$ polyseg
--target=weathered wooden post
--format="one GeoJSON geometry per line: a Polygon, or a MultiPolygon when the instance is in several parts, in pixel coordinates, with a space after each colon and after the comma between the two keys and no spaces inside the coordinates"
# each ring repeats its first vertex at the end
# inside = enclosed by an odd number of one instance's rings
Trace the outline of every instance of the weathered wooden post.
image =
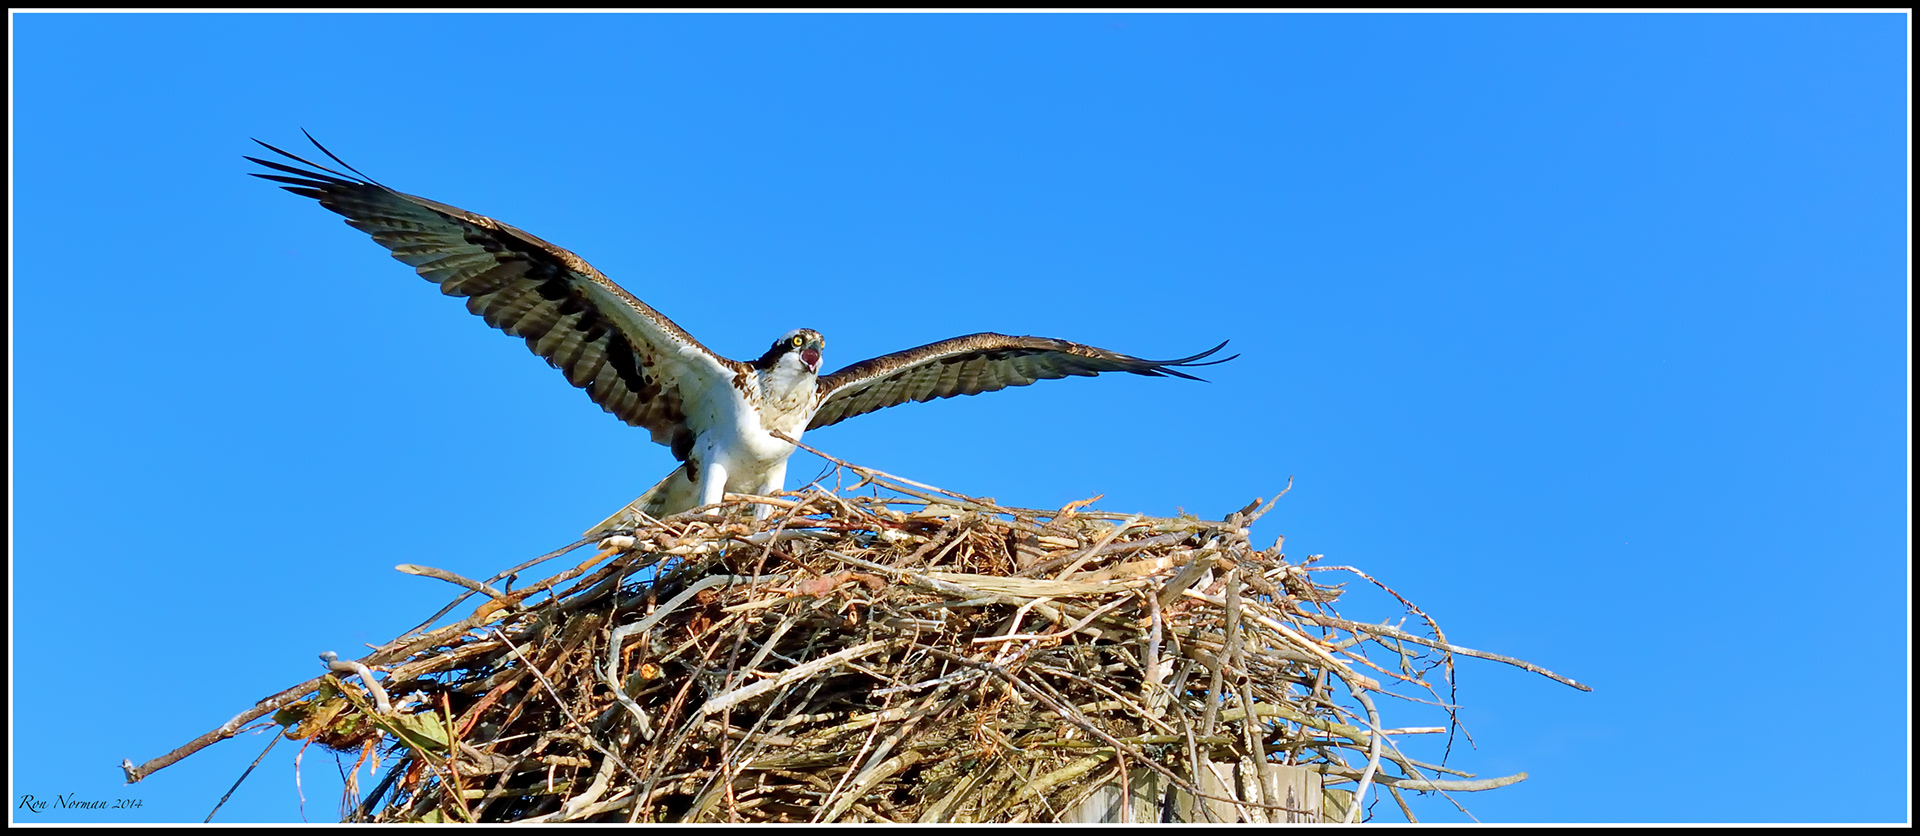
{"type": "Polygon", "coordinates": [[[1302,767],[1270,764],[1262,771],[1248,759],[1239,762],[1211,761],[1194,784],[1203,794],[1220,799],[1235,799],[1281,805],[1289,809],[1283,811],[1219,800],[1194,798],[1151,769],[1131,769],[1129,790],[1124,795],[1118,782],[1096,789],[1067,820],[1080,823],[1238,823],[1316,823],[1341,819],[1328,813],[1337,805],[1340,817],[1345,813],[1339,798],[1326,799],[1321,773],[1302,767]],[[1130,803],[1123,809],[1123,798],[1130,803]]]}

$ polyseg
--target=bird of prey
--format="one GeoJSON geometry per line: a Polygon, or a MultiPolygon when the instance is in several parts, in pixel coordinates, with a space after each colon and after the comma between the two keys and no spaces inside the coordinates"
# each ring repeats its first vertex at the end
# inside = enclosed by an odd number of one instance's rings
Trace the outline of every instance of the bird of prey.
{"type": "MultiPolygon", "coordinates": [[[[1053,338],[973,333],[865,360],[821,376],[825,338],[805,327],[784,334],[756,359],[745,362],[722,357],[571,252],[493,218],[389,189],[341,160],[308,136],[344,173],[256,140],[285,161],[247,157],[272,173],[252,172],[341,215],[450,296],[466,298],[466,308],[494,328],[518,337],[605,410],[669,447],[680,465],[633,503],[587,533],[604,532],[638,511],[657,518],[720,502],[726,492],[766,495],[783,488],[787,461],[795,447],[769,434],[776,429],[797,441],[803,433],[888,406],[1029,385],[1038,380],[1116,372],[1200,380],[1178,369],[1225,362],[1233,357],[1201,362],[1226,345],[1174,360],[1149,360],[1053,338]]],[[[771,509],[761,504],[754,511],[763,518],[771,509]]]]}

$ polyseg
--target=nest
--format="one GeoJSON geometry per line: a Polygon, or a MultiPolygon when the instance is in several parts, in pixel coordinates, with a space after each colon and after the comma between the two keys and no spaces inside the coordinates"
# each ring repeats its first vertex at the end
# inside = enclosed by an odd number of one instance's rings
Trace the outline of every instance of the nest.
{"type": "MultiPolygon", "coordinates": [[[[1391,740],[1398,733],[1452,731],[1447,728],[1385,729],[1372,696],[1412,688],[1431,704],[1450,705],[1427,678],[1451,688],[1454,653],[1502,658],[1450,646],[1435,624],[1408,603],[1422,631],[1345,621],[1332,607],[1358,570],[1286,560],[1278,544],[1257,550],[1247,538],[1259,501],[1219,521],[1112,514],[1075,506],[1049,511],[1008,508],[840,463],[875,489],[869,497],[822,490],[752,499],[652,522],[602,540],[594,557],[521,590],[495,589],[533,563],[480,583],[419,566],[400,569],[457,583],[488,598],[458,624],[408,634],[358,662],[331,661],[335,673],[261,703],[288,736],[352,754],[386,773],[364,796],[350,781],[345,821],[1238,821],[1353,820],[1352,798],[1384,785],[1411,819],[1400,791],[1486,790],[1526,776],[1486,780],[1403,756],[1391,740]],[[749,501],[775,507],[764,520],[751,516],[749,501]]],[[[230,736],[251,718],[246,713],[218,731],[230,736]]],[[[134,781],[165,764],[127,770],[134,781]]]]}

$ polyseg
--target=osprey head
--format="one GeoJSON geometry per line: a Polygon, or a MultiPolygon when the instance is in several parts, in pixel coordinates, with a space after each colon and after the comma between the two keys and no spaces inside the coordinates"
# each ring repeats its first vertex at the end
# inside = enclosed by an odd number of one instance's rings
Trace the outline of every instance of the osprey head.
{"type": "Polygon", "coordinates": [[[824,339],[816,330],[802,328],[789,331],[773,344],[769,349],[755,364],[758,369],[769,370],[781,364],[783,359],[790,356],[810,374],[817,374],[821,364],[824,339]]]}

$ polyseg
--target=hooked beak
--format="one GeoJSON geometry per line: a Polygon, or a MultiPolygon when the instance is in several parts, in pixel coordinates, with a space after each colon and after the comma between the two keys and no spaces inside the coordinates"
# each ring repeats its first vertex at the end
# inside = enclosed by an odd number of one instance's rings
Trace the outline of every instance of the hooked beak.
{"type": "Polygon", "coordinates": [[[804,364],[808,367],[809,371],[817,373],[821,360],[821,354],[818,348],[806,348],[801,353],[801,358],[804,364]]]}

